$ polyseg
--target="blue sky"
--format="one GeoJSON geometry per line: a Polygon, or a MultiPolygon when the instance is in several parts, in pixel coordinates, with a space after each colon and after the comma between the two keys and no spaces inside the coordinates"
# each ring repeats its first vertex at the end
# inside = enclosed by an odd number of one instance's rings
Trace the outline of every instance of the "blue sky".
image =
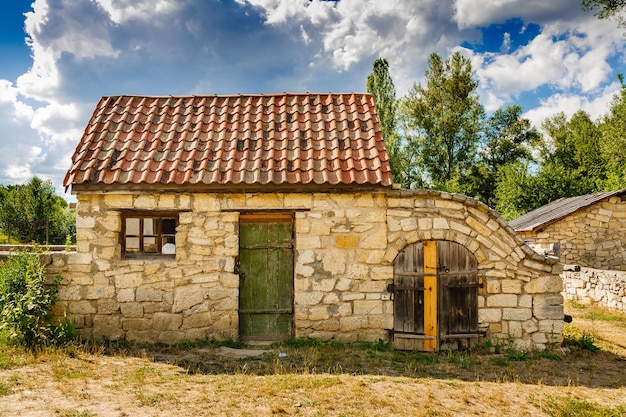
{"type": "Polygon", "coordinates": [[[614,21],[600,21],[581,11],[578,0],[234,0],[13,0],[4,2],[0,23],[0,184],[23,183],[35,175],[52,179],[59,190],[72,152],[99,97],[124,94],[165,95],[300,92],[362,92],[374,58],[386,56],[400,97],[416,82],[422,81],[428,55],[434,51],[446,56],[458,50],[471,59],[480,83],[480,97],[488,112],[516,102],[524,106],[525,114],[536,125],[560,110],[569,115],[582,108],[597,119],[605,113],[612,97],[620,88],[615,76],[624,71],[624,34],[614,21]]]}

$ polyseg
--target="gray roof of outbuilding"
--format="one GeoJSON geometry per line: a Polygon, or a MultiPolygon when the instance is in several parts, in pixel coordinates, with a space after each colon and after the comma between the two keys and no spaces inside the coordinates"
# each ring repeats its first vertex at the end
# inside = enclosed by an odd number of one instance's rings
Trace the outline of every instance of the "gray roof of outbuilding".
{"type": "Polygon", "coordinates": [[[559,199],[525,214],[513,220],[508,224],[517,232],[525,232],[536,231],[569,215],[583,208],[587,207],[612,196],[626,194],[626,188],[613,191],[595,193],[579,196],[559,199]]]}

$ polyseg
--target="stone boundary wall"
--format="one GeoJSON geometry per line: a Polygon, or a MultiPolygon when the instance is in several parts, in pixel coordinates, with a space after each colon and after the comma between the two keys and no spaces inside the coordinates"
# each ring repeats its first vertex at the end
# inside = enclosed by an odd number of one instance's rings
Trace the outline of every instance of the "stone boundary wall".
{"type": "Polygon", "coordinates": [[[608,308],[626,312],[626,272],[620,271],[603,270],[588,268],[581,268],[580,271],[564,271],[562,274],[564,286],[564,295],[566,300],[580,302],[584,304],[596,304],[608,308]]]}
{"type": "Polygon", "coordinates": [[[622,202],[620,196],[614,196],[580,210],[543,228],[534,235],[528,233],[528,237],[533,239],[535,246],[546,247],[556,243],[560,244],[560,259],[565,264],[578,264],[585,267],[601,269],[626,271],[626,202],[622,202]]]}
{"type": "Polygon", "coordinates": [[[479,325],[486,330],[488,338],[512,338],[520,349],[542,349],[562,341],[563,313],[562,283],[559,263],[534,253],[495,211],[471,198],[442,192],[401,190],[375,193],[321,193],[173,194],[79,194],[77,209],[77,252],[51,254],[48,272],[63,274],[55,314],[60,317],[65,313],[77,320],[77,326],[85,337],[171,343],[204,338],[238,339],[238,305],[239,276],[234,273],[238,247],[239,212],[294,212],[295,243],[294,252],[294,336],[347,341],[374,341],[388,338],[393,325],[393,299],[386,286],[393,282],[393,263],[398,253],[408,245],[424,240],[452,240],[468,248],[478,259],[479,278],[485,283],[479,294],[479,325]],[[164,259],[124,259],[121,255],[120,235],[122,210],[180,210],[176,239],[176,257],[164,259]]]}

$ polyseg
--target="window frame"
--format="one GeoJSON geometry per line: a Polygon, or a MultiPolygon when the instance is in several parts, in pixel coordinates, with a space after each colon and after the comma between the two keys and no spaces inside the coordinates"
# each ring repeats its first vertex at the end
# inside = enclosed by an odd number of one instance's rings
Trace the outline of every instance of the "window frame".
{"type": "Polygon", "coordinates": [[[174,237],[174,246],[176,242],[177,229],[179,225],[179,216],[180,212],[176,211],[129,211],[121,212],[121,230],[120,234],[121,254],[122,258],[128,259],[139,258],[175,258],[177,254],[162,254],[162,243],[164,238],[170,237],[174,237]],[[139,219],[139,231],[137,235],[133,234],[129,236],[127,233],[127,219],[139,219]],[[127,238],[131,237],[139,239],[139,251],[135,252],[128,252],[126,248],[127,238]],[[145,235],[144,226],[146,218],[156,220],[157,230],[153,233],[145,235]],[[163,220],[170,219],[175,220],[174,233],[163,233],[163,220]],[[146,237],[155,239],[156,252],[145,252],[145,241],[146,237]]]}

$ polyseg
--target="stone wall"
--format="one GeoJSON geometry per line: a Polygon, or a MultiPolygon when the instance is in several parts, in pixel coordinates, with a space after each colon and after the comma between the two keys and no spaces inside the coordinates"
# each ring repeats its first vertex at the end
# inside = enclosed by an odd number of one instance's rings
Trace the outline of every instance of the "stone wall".
{"type": "Polygon", "coordinates": [[[392,259],[402,248],[411,243],[428,240],[447,240],[456,242],[468,248],[477,257],[479,279],[486,284],[479,292],[478,313],[479,326],[487,327],[489,337],[506,339],[512,337],[519,348],[527,349],[531,348],[544,349],[550,344],[562,342],[563,316],[563,299],[560,293],[562,285],[559,275],[561,268],[556,259],[546,259],[532,251],[496,212],[473,199],[460,195],[423,190],[415,192],[399,192],[389,196],[388,220],[390,252],[388,259],[392,259]]]}
{"type": "Polygon", "coordinates": [[[567,300],[579,302],[585,304],[595,304],[604,307],[621,311],[626,312],[626,272],[622,271],[601,270],[589,268],[581,268],[580,271],[564,271],[562,275],[564,286],[564,293],[567,300]]]}
{"type": "Polygon", "coordinates": [[[480,277],[486,284],[479,296],[479,322],[488,332],[487,337],[513,338],[520,347],[544,349],[549,343],[560,343],[563,314],[559,265],[533,253],[495,212],[474,200],[461,196],[429,191],[390,191],[385,193],[285,193],[231,194],[140,194],[78,195],[77,218],[77,253],[54,255],[49,271],[63,273],[56,315],[66,312],[75,319],[85,336],[144,341],[172,342],[209,337],[235,340],[238,336],[238,276],[234,273],[235,259],[238,254],[238,220],[240,211],[289,211],[295,213],[294,306],[295,336],[347,341],[387,339],[393,326],[393,302],[386,286],[393,281],[393,263],[396,256],[405,246],[423,240],[451,240],[466,246],[478,259],[480,277]],[[120,256],[121,210],[181,210],[176,239],[176,257],[167,259],[125,259],[120,256]]]}
{"type": "Polygon", "coordinates": [[[527,238],[532,238],[535,245],[546,247],[557,242],[560,246],[560,259],[565,264],[577,264],[591,268],[626,271],[626,202],[622,202],[619,196],[613,196],[603,201],[582,209],[554,223],[547,226],[535,234],[529,234],[527,238]]]}

